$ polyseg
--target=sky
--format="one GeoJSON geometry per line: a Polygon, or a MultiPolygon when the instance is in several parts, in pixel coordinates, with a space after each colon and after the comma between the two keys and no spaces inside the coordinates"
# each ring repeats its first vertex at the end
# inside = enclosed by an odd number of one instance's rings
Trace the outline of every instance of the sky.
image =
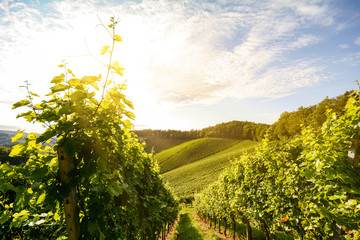
{"type": "Polygon", "coordinates": [[[27,97],[25,89],[20,87],[27,79],[31,91],[43,96],[49,91],[50,81],[62,71],[57,67],[64,60],[77,76],[104,74],[106,70],[93,56],[105,61],[100,55],[101,46],[109,45],[111,39],[100,25],[100,20],[107,24],[112,15],[119,20],[117,31],[124,41],[115,46],[114,60],[118,60],[125,68],[124,77],[118,81],[126,81],[128,88],[125,93],[134,105],[134,129],[174,129],[183,130],[198,129],[233,120],[272,124],[277,121],[281,113],[294,111],[301,106],[308,106],[316,104],[326,97],[335,97],[358,87],[356,82],[360,77],[360,1],[356,0],[266,1],[232,1],[220,0],[198,1],[113,1],[109,0],[51,1],[16,1],[0,0],[0,130],[43,131],[41,126],[15,117],[28,109],[22,108],[12,110],[12,104],[27,97]]]}

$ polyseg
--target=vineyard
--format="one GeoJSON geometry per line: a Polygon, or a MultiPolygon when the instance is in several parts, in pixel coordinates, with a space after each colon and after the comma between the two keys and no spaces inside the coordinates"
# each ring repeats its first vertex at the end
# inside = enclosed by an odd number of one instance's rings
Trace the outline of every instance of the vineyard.
{"type": "Polygon", "coordinates": [[[319,131],[309,128],[303,130],[302,135],[290,141],[284,142],[271,142],[266,138],[255,154],[245,156],[239,159],[225,172],[221,176],[218,181],[196,196],[194,204],[198,212],[205,220],[214,219],[227,225],[231,224],[238,220],[247,225],[247,239],[252,239],[251,224],[260,227],[264,232],[267,239],[275,239],[276,232],[282,232],[296,239],[359,239],[360,207],[360,171],[357,167],[358,163],[357,151],[354,158],[349,149],[356,150],[360,133],[360,109],[359,92],[354,92],[345,106],[345,113],[341,116],[337,116],[329,111],[327,120],[319,131]],[[348,152],[352,157],[349,162],[348,152]]]}
{"type": "MultiPolygon", "coordinates": [[[[118,22],[112,17],[107,27],[101,22],[111,40],[110,44],[103,47],[100,54],[108,57],[104,75],[77,77],[66,63],[59,65],[64,73],[51,79],[50,92],[43,98],[31,91],[26,81],[27,98],[14,104],[13,108],[28,108],[19,116],[29,122],[42,124],[46,129],[42,134],[18,132],[12,139],[12,150],[5,148],[1,150],[6,156],[0,166],[0,239],[164,239],[177,218],[182,225],[173,228],[178,235],[192,234],[198,238],[220,239],[219,235],[207,230],[198,233],[196,228],[181,228],[194,222],[200,227],[200,223],[204,222],[235,239],[245,234],[247,239],[360,239],[360,171],[358,167],[360,139],[360,92],[347,93],[338,102],[329,100],[328,105],[336,105],[336,110],[347,100],[344,110],[329,111],[321,129],[313,128],[324,121],[313,122],[320,110],[311,112],[313,116],[304,128],[297,126],[281,136],[282,129],[287,123],[285,116],[296,119],[297,113],[285,114],[280,122],[274,127],[268,125],[234,121],[229,124],[222,124],[200,131],[159,131],[154,133],[172,136],[171,141],[164,138],[152,140],[157,152],[155,157],[147,152],[132,128],[134,117],[132,111],[133,105],[125,96],[126,85],[122,79],[124,68],[113,57],[115,44],[123,40],[115,31],[118,22]],[[191,208],[182,209],[180,213],[179,201],[191,202],[197,213],[191,208]],[[270,129],[261,144],[255,141],[259,139],[270,129]],[[293,137],[302,129],[301,135],[293,137]],[[232,131],[235,125],[239,131],[232,131]],[[179,139],[186,135],[188,139],[179,139]]],[[[150,129],[142,133],[152,134],[150,129]]],[[[4,141],[9,139],[7,135],[3,135],[4,141]]]]}

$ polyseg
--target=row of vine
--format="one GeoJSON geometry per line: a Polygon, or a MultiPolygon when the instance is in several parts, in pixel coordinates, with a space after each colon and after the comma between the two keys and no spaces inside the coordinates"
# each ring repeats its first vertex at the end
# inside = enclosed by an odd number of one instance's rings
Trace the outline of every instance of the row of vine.
{"type": "Polygon", "coordinates": [[[304,130],[301,136],[286,142],[271,142],[266,138],[256,153],[241,158],[233,163],[232,167],[223,174],[217,182],[210,186],[201,193],[195,196],[194,204],[201,215],[228,219],[238,219],[246,223],[258,224],[263,229],[267,239],[271,239],[277,231],[283,232],[297,239],[321,239],[325,237],[352,239],[353,235],[358,235],[360,219],[360,169],[355,167],[348,158],[348,151],[350,147],[360,136],[360,109],[359,92],[354,92],[345,106],[345,114],[339,117],[329,111],[327,120],[320,131],[309,129],[304,130]]]}

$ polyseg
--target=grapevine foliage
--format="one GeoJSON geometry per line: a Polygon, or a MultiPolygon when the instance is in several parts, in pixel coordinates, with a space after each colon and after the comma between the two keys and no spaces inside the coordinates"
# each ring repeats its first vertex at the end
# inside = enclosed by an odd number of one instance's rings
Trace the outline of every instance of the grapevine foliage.
{"type": "MultiPolygon", "coordinates": [[[[115,43],[121,41],[121,37],[115,34],[116,21],[111,17],[111,23],[107,29],[111,36],[112,47],[106,46],[102,49],[101,54],[108,54],[110,59],[105,78],[100,75],[79,78],[65,65],[58,66],[64,69],[64,73],[52,79],[50,91],[47,95],[49,100],[43,100],[36,104],[32,103],[38,95],[29,91],[29,98],[14,104],[14,108],[25,106],[30,110],[18,115],[30,122],[38,122],[47,126],[46,130],[40,135],[29,133],[24,144],[15,145],[10,156],[28,156],[28,161],[17,166],[5,163],[0,166],[0,233],[2,239],[14,238],[29,239],[66,239],[63,201],[69,194],[69,187],[76,187],[77,193],[81,234],[81,239],[157,239],[165,223],[172,223],[177,215],[177,203],[170,192],[164,185],[159,176],[158,168],[151,155],[147,154],[131,130],[133,115],[132,104],[123,93],[126,87],[123,83],[116,84],[115,77],[122,74],[123,69],[119,63],[111,60],[115,43]],[[58,146],[64,147],[66,154],[74,159],[74,169],[70,174],[71,181],[66,185],[59,182],[59,169],[56,150],[58,146]],[[56,139],[56,145],[52,146],[47,143],[52,139],[56,139]],[[102,95],[98,99],[94,96],[98,93],[102,95]],[[102,83],[102,91],[98,87],[102,83]]],[[[13,141],[25,136],[20,131],[13,141]]]]}
{"type": "Polygon", "coordinates": [[[195,197],[195,204],[200,214],[230,219],[235,217],[244,221],[249,220],[255,224],[260,224],[268,239],[277,231],[285,232],[297,239],[315,239],[319,237],[338,236],[338,232],[342,229],[345,233],[342,237],[348,239],[359,230],[360,216],[360,169],[353,166],[348,157],[348,151],[353,141],[360,138],[360,105],[359,91],[352,94],[345,107],[345,114],[339,117],[329,111],[327,120],[321,130],[314,130],[309,128],[303,131],[301,136],[288,142],[271,142],[266,138],[256,154],[245,156],[233,163],[232,168],[223,174],[218,181],[195,197]]]}

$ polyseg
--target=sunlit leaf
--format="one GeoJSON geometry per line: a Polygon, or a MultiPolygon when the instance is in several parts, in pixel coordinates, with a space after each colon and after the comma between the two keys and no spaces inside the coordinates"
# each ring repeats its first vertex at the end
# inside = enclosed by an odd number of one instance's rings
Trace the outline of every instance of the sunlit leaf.
{"type": "Polygon", "coordinates": [[[20,101],[15,103],[15,105],[14,103],[12,109],[16,109],[16,108],[30,104],[30,101],[26,99],[24,99],[20,101]]]}
{"type": "Polygon", "coordinates": [[[99,88],[96,82],[90,82],[90,85],[96,89],[97,90],[99,90],[99,88]]]}
{"type": "Polygon", "coordinates": [[[130,101],[126,99],[123,99],[124,103],[132,109],[134,109],[133,103],[130,101]]]}
{"type": "Polygon", "coordinates": [[[36,204],[40,204],[45,200],[46,194],[45,192],[41,194],[37,200],[36,204]]]}
{"type": "Polygon", "coordinates": [[[101,79],[101,76],[99,80],[99,77],[97,76],[83,76],[85,77],[81,78],[81,82],[84,84],[90,84],[91,82],[98,81],[101,79]]]}
{"type": "Polygon", "coordinates": [[[27,191],[29,194],[33,194],[33,192],[32,188],[28,188],[27,191]]]}
{"type": "Polygon", "coordinates": [[[65,80],[65,76],[63,73],[59,76],[57,76],[52,79],[51,83],[57,84],[61,83],[65,80]]]}
{"type": "Polygon", "coordinates": [[[23,131],[19,131],[13,138],[12,136],[12,142],[15,142],[24,136],[24,132],[23,131]]]}
{"type": "Polygon", "coordinates": [[[36,110],[40,110],[44,108],[40,105],[42,104],[35,104],[34,107],[36,110]]]}
{"type": "Polygon", "coordinates": [[[70,88],[70,86],[62,84],[58,84],[53,87],[51,89],[53,93],[64,91],[70,88]]]}
{"type": "Polygon", "coordinates": [[[12,149],[9,155],[10,157],[14,157],[20,155],[21,155],[21,153],[25,150],[25,146],[21,144],[17,144],[19,145],[15,145],[12,149]]]}
{"type": "Polygon", "coordinates": [[[123,72],[125,69],[121,66],[123,65],[120,65],[118,61],[113,61],[112,66],[111,65],[112,69],[114,69],[116,73],[122,76],[123,76],[123,72]]]}
{"type": "Polygon", "coordinates": [[[107,45],[103,47],[100,54],[103,55],[107,53],[110,47],[110,46],[107,45]]]}
{"type": "Polygon", "coordinates": [[[114,38],[115,41],[122,42],[122,40],[121,36],[117,35],[115,35],[114,38]]]}
{"type": "Polygon", "coordinates": [[[68,84],[76,87],[77,86],[81,85],[81,83],[80,79],[79,79],[73,78],[75,79],[70,79],[68,82],[68,84]]]}
{"type": "Polygon", "coordinates": [[[36,97],[39,97],[39,95],[30,91],[29,90],[29,94],[36,97]]]}

